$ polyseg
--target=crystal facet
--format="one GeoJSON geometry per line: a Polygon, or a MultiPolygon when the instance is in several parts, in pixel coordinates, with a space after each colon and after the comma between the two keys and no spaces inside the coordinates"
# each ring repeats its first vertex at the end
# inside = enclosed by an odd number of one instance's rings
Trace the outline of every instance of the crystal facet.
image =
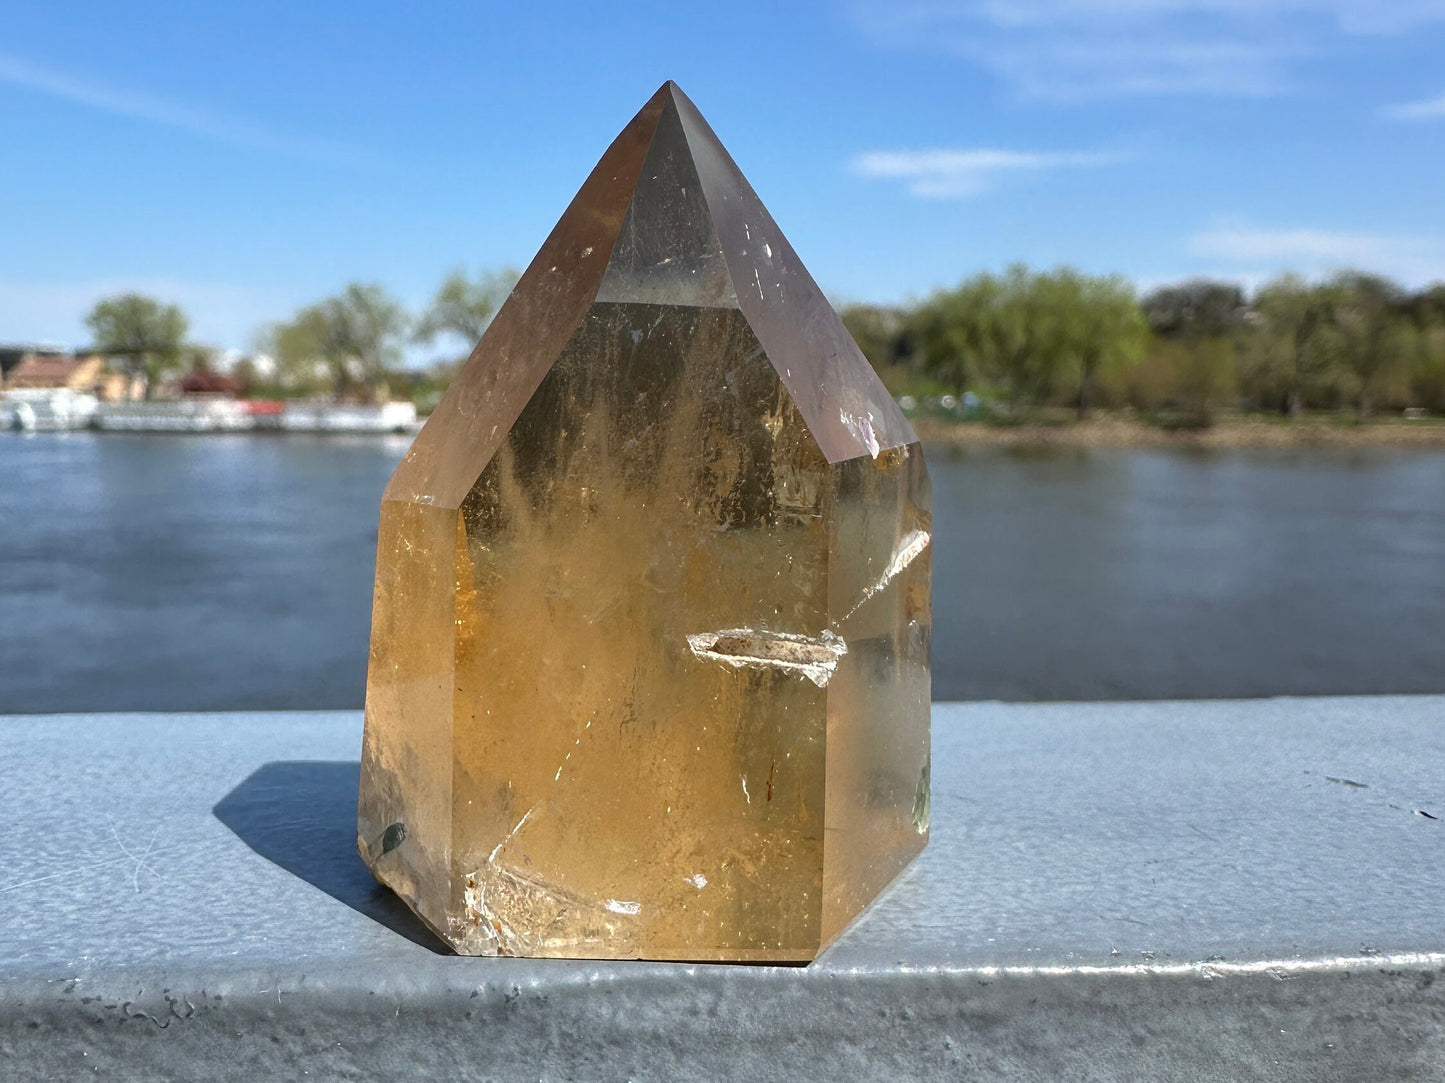
{"type": "Polygon", "coordinates": [[[381,513],[359,812],[359,849],[373,872],[461,954],[800,962],[814,957],[923,847],[928,831],[930,486],[916,436],[765,209],[690,100],[666,83],[606,151],[400,464],[385,493],[381,513]]]}

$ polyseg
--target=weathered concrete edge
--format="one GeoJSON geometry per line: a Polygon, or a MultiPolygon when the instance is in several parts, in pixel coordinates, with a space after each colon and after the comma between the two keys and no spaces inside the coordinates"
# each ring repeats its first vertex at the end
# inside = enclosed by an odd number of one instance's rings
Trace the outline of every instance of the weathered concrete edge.
{"type": "MultiPolygon", "coordinates": [[[[858,1078],[1017,1077],[1031,1079],[1445,1079],[1445,1011],[1439,996],[1443,944],[1432,898],[1437,839],[1413,830],[1383,880],[1367,848],[1349,850],[1365,881],[1387,890],[1344,896],[1333,911],[1367,919],[1333,935],[1301,937],[1321,919],[1308,892],[1289,902],[1297,921],[1255,939],[1277,946],[1250,949],[1251,937],[1218,950],[1183,935],[1153,957],[1154,938],[1076,937],[1070,918],[1089,897],[1055,875],[1036,885],[1050,905],[1030,907],[1021,880],[1001,873],[955,885],[967,894],[913,899],[931,908],[922,918],[905,905],[808,969],[447,959],[386,936],[292,938],[277,952],[273,928],[310,906],[354,923],[302,880],[274,882],[275,894],[228,891],[226,912],[266,935],[196,940],[193,919],[212,924],[219,914],[191,905],[198,885],[182,876],[170,896],[84,893],[77,908],[54,914],[30,950],[15,953],[0,979],[0,1080],[71,1078],[98,1066],[121,1078],[452,1078],[820,1078],[851,1069],[858,1078]],[[950,914],[991,884],[985,916],[1018,904],[1041,932],[1056,922],[1071,934],[1041,946],[1014,927],[1011,965],[979,966],[980,938],[947,937],[927,914],[950,914]],[[139,954],[86,952],[86,921],[122,931],[145,926],[139,954]],[[972,966],[919,965],[963,956],[972,966]],[[1359,943],[1386,949],[1340,956],[1359,943]]],[[[1440,751],[1439,697],[1353,697],[1292,701],[1310,707],[1287,730],[1311,748],[1353,733],[1353,755],[1372,763],[1382,735],[1403,734],[1405,754],[1419,753],[1409,793],[1434,799],[1440,751]],[[1416,699],[1409,727],[1358,727],[1377,707],[1416,699]]],[[[1295,833],[1261,832],[1275,846],[1251,851],[1256,864],[1290,846],[1332,852],[1351,823],[1378,823],[1347,816],[1294,815],[1295,833]]],[[[1030,705],[1051,724],[1106,720],[1093,734],[1125,733],[1161,705],[1030,705]]],[[[12,823],[25,826],[45,791],[10,789],[12,823]]],[[[1146,803],[1103,823],[1144,829],[1164,823],[1146,803]]],[[[1231,769],[1196,786],[1199,792],[1247,795],[1231,769]]],[[[1168,720],[1169,733],[1211,734],[1220,717],[1168,720]]],[[[1346,810],[1372,791],[1321,785],[1346,810]]],[[[1254,722],[1284,718],[1264,701],[1246,701],[1254,722]]],[[[1229,887],[1208,880],[1182,897],[1199,900],[1229,887]]],[[[1384,742],[1397,755],[1384,781],[1399,781],[1400,742],[1384,742]]],[[[336,758],[325,741],[297,755],[336,758]]],[[[184,746],[190,756],[211,741],[208,730],[184,746]]],[[[1158,916],[1176,914],[1168,897],[1154,900],[1158,916]]],[[[1208,741],[1183,753],[1195,759],[1217,746],[1208,741]]],[[[134,729],[107,753],[131,747],[134,729]]],[[[989,747],[1018,751],[1012,736],[989,747]]],[[[1292,778],[1298,765],[1288,756],[1279,763],[1292,778]]],[[[1047,753],[1050,741],[1020,746],[1047,753]]],[[[992,844],[1020,837],[1007,829],[992,844]]]]}
{"type": "Polygon", "coordinates": [[[176,973],[107,974],[100,990],[87,979],[10,979],[0,984],[0,1057],[7,1080],[53,1079],[98,1069],[127,1077],[249,1079],[261,1074],[378,1079],[473,1076],[662,1079],[814,1078],[865,1067],[870,1078],[929,1079],[945,1074],[1048,1079],[1158,1078],[1303,1080],[1384,1078],[1445,1079],[1445,966],[1445,952],[1242,963],[1148,964],[824,972],[774,967],[706,967],[708,981],[678,980],[694,967],[642,965],[629,974],[597,972],[541,977],[532,966],[509,967],[514,977],[482,982],[365,972],[236,970],[229,978],[176,973]]]}

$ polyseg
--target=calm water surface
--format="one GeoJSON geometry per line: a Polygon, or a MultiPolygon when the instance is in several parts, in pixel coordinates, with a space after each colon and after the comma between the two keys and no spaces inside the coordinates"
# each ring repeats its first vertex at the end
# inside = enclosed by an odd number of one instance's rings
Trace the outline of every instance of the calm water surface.
{"type": "MultiPolygon", "coordinates": [[[[1320,693],[1445,692],[1445,452],[1308,450],[1193,454],[1153,451],[987,450],[930,453],[935,500],[934,689],[936,698],[1072,699],[1247,696],[1320,693]]],[[[363,693],[378,500],[407,440],[387,437],[171,436],[0,433],[0,712],[358,707],[363,693]]]]}

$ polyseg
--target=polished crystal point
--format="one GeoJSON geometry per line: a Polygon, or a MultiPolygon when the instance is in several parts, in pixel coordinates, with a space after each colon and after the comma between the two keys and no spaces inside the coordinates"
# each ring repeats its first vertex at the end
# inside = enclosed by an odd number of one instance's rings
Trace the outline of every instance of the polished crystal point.
{"type": "Polygon", "coordinates": [[[706,960],[811,960],[925,845],[929,804],[930,489],[922,455],[910,427],[743,176],[689,100],[666,83],[608,148],[396,470],[382,500],[359,810],[359,849],[373,872],[462,954],[706,960]]]}

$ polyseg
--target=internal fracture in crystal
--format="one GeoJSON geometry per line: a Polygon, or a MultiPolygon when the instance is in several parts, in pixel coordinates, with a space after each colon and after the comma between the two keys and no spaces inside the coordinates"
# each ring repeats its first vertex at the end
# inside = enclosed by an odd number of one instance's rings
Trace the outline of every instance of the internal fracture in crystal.
{"type": "Polygon", "coordinates": [[[811,960],[923,847],[928,832],[930,490],[923,456],[910,427],[741,173],[690,101],[669,82],[610,145],[391,478],[381,512],[359,813],[359,846],[368,866],[462,954],[709,960],[811,960]]]}

